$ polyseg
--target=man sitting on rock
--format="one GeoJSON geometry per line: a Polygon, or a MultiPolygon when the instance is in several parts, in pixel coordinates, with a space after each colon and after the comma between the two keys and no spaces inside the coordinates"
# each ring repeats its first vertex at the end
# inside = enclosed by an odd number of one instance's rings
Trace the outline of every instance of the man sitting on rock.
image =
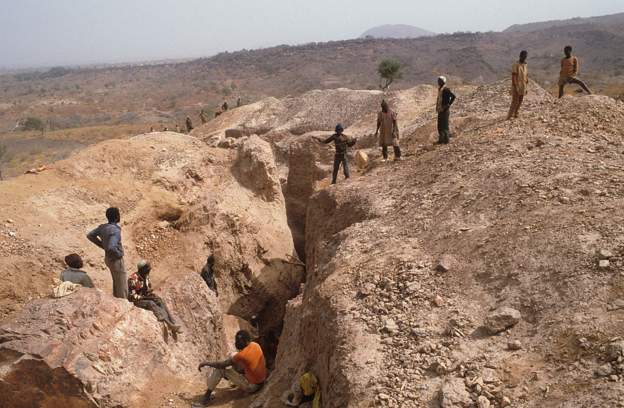
{"type": "Polygon", "coordinates": [[[152,311],[158,320],[165,323],[172,333],[177,334],[181,332],[179,325],[176,325],[174,320],[164,301],[153,293],[149,276],[151,269],[151,265],[147,262],[143,260],[137,264],[137,272],[131,275],[128,281],[129,300],[137,307],[152,311]]]}
{"type": "Polygon", "coordinates": [[[80,269],[83,268],[83,261],[81,257],[77,254],[73,253],[65,257],[65,262],[68,267],[60,275],[60,280],[63,282],[71,282],[89,288],[94,288],[94,285],[89,275],[84,271],[80,269]]]}
{"type": "Polygon", "coordinates": [[[263,352],[259,344],[252,342],[249,332],[242,330],[235,335],[235,348],[240,351],[230,358],[220,362],[204,362],[199,365],[199,371],[204,367],[212,367],[214,369],[208,380],[208,389],[205,394],[203,400],[204,405],[208,404],[215,389],[220,381],[224,378],[228,380],[239,388],[248,393],[255,393],[261,388],[267,377],[267,371],[263,352]]]}

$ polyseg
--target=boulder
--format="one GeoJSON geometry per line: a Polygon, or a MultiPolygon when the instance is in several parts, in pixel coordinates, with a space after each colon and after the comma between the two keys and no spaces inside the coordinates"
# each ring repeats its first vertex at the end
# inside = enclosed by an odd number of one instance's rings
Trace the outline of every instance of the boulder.
{"type": "Polygon", "coordinates": [[[620,340],[611,343],[607,345],[606,350],[607,357],[608,361],[615,361],[624,356],[624,340],[620,340]]]}
{"type": "Polygon", "coordinates": [[[197,273],[178,279],[167,281],[160,293],[184,331],[175,339],[167,334],[151,312],[134,307],[129,301],[114,298],[97,289],[81,289],[76,293],[61,299],[41,299],[27,305],[15,319],[0,327],[0,391],[4,403],[13,408],[40,407],[124,407],[139,406],[147,400],[150,394],[178,391],[179,384],[201,384],[204,380],[196,367],[204,359],[219,359],[227,355],[220,310],[215,297],[197,273]]]}
{"type": "Polygon", "coordinates": [[[283,200],[280,182],[271,147],[269,143],[254,135],[252,136],[239,146],[238,153],[233,172],[240,184],[253,191],[265,200],[270,202],[279,199],[283,200]]]}
{"type": "Polygon", "coordinates": [[[225,132],[225,137],[228,138],[238,139],[243,137],[245,135],[242,129],[231,128],[233,129],[226,129],[225,132]]]}
{"type": "Polygon", "coordinates": [[[490,408],[491,404],[489,400],[484,396],[479,396],[478,401],[477,399],[478,407],[479,408],[490,408]]]}
{"type": "Polygon", "coordinates": [[[362,170],[366,169],[368,167],[370,160],[369,162],[369,157],[367,153],[361,150],[358,150],[355,155],[355,162],[358,168],[362,170]]]}
{"type": "Polygon", "coordinates": [[[485,322],[485,327],[488,332],[493,335],[499,333],[508,329],[516,325],[521,319],[521,313],[513,308],[505,307],[501,307],[489,314],[485,322]]]}
{"type": "Polygon", "coordinates": [[[442,408],[459,408],[472,406],[472,401],[469,393],[466,389],[463,378],[454,378],[446,381],[442,386],[440,393],[441,400],[440,402],[442,408]]]}

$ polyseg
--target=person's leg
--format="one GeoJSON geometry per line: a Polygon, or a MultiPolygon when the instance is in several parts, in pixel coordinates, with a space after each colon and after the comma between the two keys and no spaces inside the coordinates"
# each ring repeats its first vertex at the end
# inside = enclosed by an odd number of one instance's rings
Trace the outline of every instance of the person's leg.
{"type": "Polygon", "coordinates": [[[447,109],[446,111],[441,113],[442,121],[442,137],[444,145],[449,143],[450,135],[450,126],[449,122],[450,116],[450,110],[447,109]]]}
{"type": "Polygon", "coordinates": [[[387,145],[383,145],[382,148],[382,154],[383,160],[387,160],[388,158],[388,149],[387,145]]]}
{"type": "Polygon", "coordinates": [[[239,373],[232,368],[227,368],[229,369],[224,370],[224,377],[238,388],[248,393],[254,393],[260,389],[260,385],[252,384],[249,383],[244,375],[239,373]]]}
{"type": "Polygon", "coordinates": [[[440,144],[444,143],[443,124],[443,112],[438,112],[437,124],[438,134],[439,135],[438,142],[440,144]]]}
{"type": "Polygon", "coordinates": [[[109,269],[110,270],[113,282],[113,296],[118,298],[128,299],[128,286],[127,277],[124,264],[123,258],[115,260],[111,259],[105,258],[105,262],[109,269]]]}
{"type": "Polygon", "coordinates": [[[579,85],[583,90],[589,94],[593,94],[592,93],[585,83],[581,80],[577,78],[571,78],[569,83],[573,83],[579,85]]]}
{"type": "Polygon", "coordinates": [[[342,160],[343,169],[344,173],[346,179],[350,178],[350,171],[348,159],[347,155],[345,154],[342,160]]]}
{"type": "Polygon", "coordinates": [[[510,108],[508,113],[507,120],[509,120],[513,118],[515,114],[517,108],[518,98],[518,94],[514,89],[512,92],[512,100],[510,108]]]}
{"type": "Polygon", "coordinates": [[[559,98],[561,99],[564,95],[565,81],[561,80],[560,79],[559,86],[559,98]]]}
{"type": "Polygon", "coordinates": [[[341,161],[341,157],[337,155],[335,155],[334,162],[334,164],[332,176],[332,184],[336,184],[340,165],[341,161]]]}
{"type": "Polygon", "coordinates": [[[514,113],[514,117],[517,118],[518,118],[519,114],[519,111],[523,103],[524,95],[519,95],[517,100],[515,109],[514,113]]]}
{"type": "Polygon", "coordinates": [[[394,153],[395,159],[396,160],[402,159],[401,158],[401,150],[399,145],[397,144],[393,146],[394,153]]]}
{"type": "Polygon", "coordinates": [[[202,400],[203,404],[207,404],[209,401],[212,394],[221,380],[225,377],[225,370],[221,369],[213,369],[211,374],[209,376],[207,382],[207,390],[202,400]]]}

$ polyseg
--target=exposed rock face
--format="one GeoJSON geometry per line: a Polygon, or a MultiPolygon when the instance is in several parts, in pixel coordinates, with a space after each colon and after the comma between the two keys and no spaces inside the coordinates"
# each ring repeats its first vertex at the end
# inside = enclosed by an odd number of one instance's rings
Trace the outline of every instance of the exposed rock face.
{"type": "Polygon", "coordinates": [[[472,406],[472,400],[470,399],[470,395],[466,389],[463,378],[452,378],[444,383],[441,389],[440,394],[441,401],[440,402],[441,408],[466,408],[472,406]]]}
{"type": "Polygon", "coordinates": [[[186,382],[204,382],[196,367],[202,360],[223,358],[226,352],[221,314],[216,298],[197,274],[189,274],[182,278],[166,282],[160,293],[184,331],[177,340],[164,335],[163,328],[151,312],[134,307],[130,302],[114,298],[97,289],[81,289],[76,293],[61,299],[39,300],[30,304],[12,321],[0,327],[0,392],[6,407],[132,407],[139,406],[149,393],[163,393],[186,382]]]}

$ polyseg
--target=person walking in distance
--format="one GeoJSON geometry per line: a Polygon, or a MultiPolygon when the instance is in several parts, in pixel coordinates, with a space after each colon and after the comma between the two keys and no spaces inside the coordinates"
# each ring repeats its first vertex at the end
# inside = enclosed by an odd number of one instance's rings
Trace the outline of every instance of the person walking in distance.
{"type": "Polygon", "coordinates": [[[113,282],[113,296],[119,298],[128,299],[128,294],[127,277],[124,262],[124,252],[121,240],[121,229],[119,225],[120,219],[120,212],[118,208],[112,207],[106,210],[106,216],[108,223],[99,226],[87,234],[87,238],[93,243],[104,250],[105,254],[105,262],[111,273],[113,282]]]}
{"type": "Polygon", "coordinates": [[[341,165],[343,166],[344,175],[347,180],[350,176],[350,173],[348,159],[348,148],[354,146],[358,139],[352,139],[343,133],[344,129],[342,125],[338,124],[335,129],[335,133],[326,140],[318,139],[321,143],[328,144],[334,141],[335,147],[335,153],[332,180],[332,184],[336,184],[339,170],[341,165]]]}
{"type": "Polygon", "coordinates": [[[438,129],[439,137],[438,144],[448,144],[450,137],[450,108],[455,101],[456,97],[446,85],[447,81],[446,77],[440,76],[438,79],[438,84],[439,88],[436,106],[436,109],[438,117],[438,129]]]}
{"type": "Polygon", "coordinates": [[[523,102],[524,97],[528,92],[528,65],[526,61],[528,57],[528,52],[523,50],[520,54],[519,61],[513,64],[512,69],[512,87],[511,91],[512,97],[512,101],[507,120],[518,117],[519,110],[523,102]]]}
{"type": "Polygon", "coordinates": [[[394,152],[394,157],[395,161],[401,160],[401,152],[399,144],[399,132],[396,113],[390,109],[388,104],[384,99],[381,103],[381,110],[378,114],[377,123],[377,128],[375,133],[375,137],[379,136],[379,144],[382,149],[383,162],[388,161],[388,146],[392,144],[394,152]]]}
{"type": "Polygon", "coordinates": [[[559,98],[564,97],[564,89],[567,84],[574,84],[578,85],[589,94],[592,93],[584,82],[577,78],[577,76],[580,70],[580,66],[578,58],[572,54],[572,47],[568,45],[564,49],[565,57],[561,61],[561,68],[559,82],[559,98]]]}
{"type": "Polygon", "coordinates": [[[189,133],[193,130],[193,126],[191,118],[188,116],[187,115],[185,122],[187,133],[189,133]]]}

